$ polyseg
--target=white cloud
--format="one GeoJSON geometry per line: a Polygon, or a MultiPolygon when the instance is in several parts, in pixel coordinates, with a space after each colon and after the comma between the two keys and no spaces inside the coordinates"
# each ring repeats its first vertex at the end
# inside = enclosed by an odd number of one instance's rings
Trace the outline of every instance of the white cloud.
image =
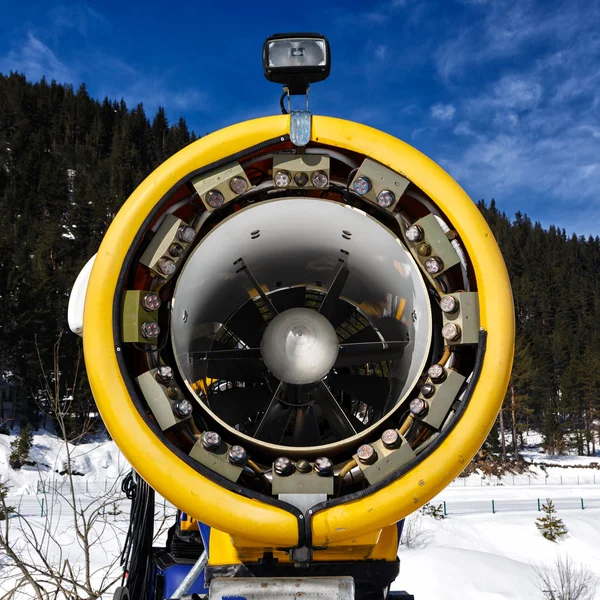
{"type": "Polygon", "coordinates": [[[597,217],[600,213],[600,129],[598,122],[600,107],[600,68],[597,57],[600,53],[600,37],[592,23],[600,5],[586,13],[578,0],[569,5],[562,0],[549,4],[525,0],[517,4],[499,0],[486,6],[483,21],[476,21],[454,34],[438,51],[436,67],[439,77],[447,83],[446,94],[453,93],[452,103],[459,115],[467,117],[454,127],[454,138],[435,158],[476,198],[495,198],[516,210],[527,211],[546,225],[553,223],[579,233],[600,233],[597,217]]]}
{"type": "Polygon", "coordinates": [[[452,120],[456,112],[456,108],[451,104],[446,104],[438,103],[431,106],[430,113],[433,118],[442,121],[448,121],[452,120]]]}
{"type": "Polygon", "coordinates": [[[72,29],[75,30],[85,37],[92,28],[99,26],[105,28],[110,26],[108,19],[85,3],[77,3],[67,7],[63,5],[52,8],[48,13],[51,26],[55,31],[59,33],[64,30],[72,29]]]}
{"type": "Polygon", "coordinates": [[[435,55],[436,68],[439,76],[445,81],[469,76],[469,65],[481,65],[494,60],[518,55],[523,49],[545,40],[555,46],[574,39],[575,34],[581,31],[583,24],[592,25],[596,10],[583,0],[567,3],[566,1],[551,3],[539,0],[523,0],[516,2],[509,0],[495,0],[486,4],[487,9],[482,18],[472,20],[467,26],[463,26],[458,32],[441,43],[435,55]]]}
{"type": "Polygon", "coordinates": [[[76,76],[72,69],[58,59],[51,49],[30,31],[27,34],[26,39],[22,45],[8,52],[6,56],[0,58],[0,72],[14,71],[25,74],[29,79],[38,80],[44,76],[49,79],[55,79],[60,82],[74,83],[76,76]]]}
{"type": "Polygon", "coordinates": [[[387,47],[384,45],[380,44],[376,46],[375,51],[375,55],[378,60],[382,61],[386,58],[387,52],[387,47]]]}
{"type": "MultiPolygon", "coordinates": [[[[203,110],[207,108],[208,96],[203,91],[189,87],[170,87],[163,77],[142,71],[114,56],[96,51],[92,53],[72,52],[70,58],[70,65],[63,62],[47,44],[33,31],[29,31],[23,43],[15,47],[4,56],[0,56],[0,72],[6,73],[13,71],[25,74],[29,80],[36,81],[44,77],[49,80],[76,85],[83,81],[95,83],[96,90],[95,95],[118,99],[123,98],[130,108],[142,102],[149,110],[155,110],[159,105],[180,113],[188,109],[203,110]]],[[[74,10],[70,27],[84,27],[82,20],[76,17],[79,13],[74,10]]],[[[58,27],[67,27],[66,22],[61,21],[61,17],[54,17],[58,27]]],[[[85,5],[81,5],[84,16],[90,8],[85,5]]]]}

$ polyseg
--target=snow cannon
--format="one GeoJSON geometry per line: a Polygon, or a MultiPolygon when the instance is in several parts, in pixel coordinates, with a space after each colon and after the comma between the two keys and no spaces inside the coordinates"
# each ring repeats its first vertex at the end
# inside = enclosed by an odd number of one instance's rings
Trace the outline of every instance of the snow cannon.
{"type": "Polygon", "coordinates": [[[461,187],[438,165],[405,142],[365,125],[284,106],[329,72],[329,44],[316,33],[269,37],[262,53],[267,78],[285,85],[281,114],[239,123],[201,138],[167,160],[143,181],[116,215],[93,262],[82,273],[74,289],[70,318],[72,328],[82,333],[88,379],[106,427],[140,477],[186,515],[211,528],[205,578],[331,576],[373,586],[368,597],[380,597],[398,575],[398,522],[433,498],[463,470],[480,447],[493,424],[506,391],[513,355],[514,319],[511,289],[502,256],[486,221],[461,187]]]}

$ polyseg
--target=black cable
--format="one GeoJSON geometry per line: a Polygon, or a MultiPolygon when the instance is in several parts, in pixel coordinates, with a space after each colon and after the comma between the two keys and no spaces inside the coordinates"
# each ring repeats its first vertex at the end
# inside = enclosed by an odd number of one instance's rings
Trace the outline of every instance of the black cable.
{"type": "Polygon", "coordinates": [[[289,114],[287,109],[285,108],[284,103],[284,98],[288,95],[288,91],[284,91],[280,98],[280,105],[282,113],[283,114],[289,114]]]}
{"type": "Polygon", "coordinates": [[[346,191],[350,192],[349,188],[351,180],[353,176],[353,175],[360,169],[356,168],[352,170],[351,170],[348,176],[346,186],[346,191]]]}
{"type": "Polygon", "coordinates": [[[133,470],[123,479],[122,490],[131,501],[130,521],[121,557],[121,565],[124,569],[122,582],[129,591],[132,598],[145,598],[150,582],[152,545],[154,530],[154,508],[155,494],[153,489],[133,470]]]}

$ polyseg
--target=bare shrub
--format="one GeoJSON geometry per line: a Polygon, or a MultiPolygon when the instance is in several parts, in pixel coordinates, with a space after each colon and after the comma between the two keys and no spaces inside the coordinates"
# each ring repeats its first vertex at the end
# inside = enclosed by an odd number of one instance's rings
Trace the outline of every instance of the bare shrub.
{"type": "Polygon", "coordinates": [[[548,600],[593,600],[598,586],[598,580],[595,574],[588,566],[576,563],[568,556],[557,555],[553,567],[534,567],[537,579],[536,585],[548,600]]]}
{"type": "Polygon", "coordinates": [[[422,513],[418,511],[408,516],[405,520],[402,532],[401,544],[408,548],[421,548],[425,546],[430,542],[432,535],[425,527],[422,513]]]}

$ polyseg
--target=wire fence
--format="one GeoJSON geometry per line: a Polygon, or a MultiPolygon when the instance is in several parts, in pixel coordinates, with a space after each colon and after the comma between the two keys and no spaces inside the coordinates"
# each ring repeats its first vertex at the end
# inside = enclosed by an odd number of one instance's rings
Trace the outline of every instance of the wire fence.
{"type": "MultiPolygon", "coordinates": [[[[541,512],[543,506],[547,499],[545,498],[532,498],[530,499],[492,499],[467,501],[451,500],[442,502],[443,516],[490,513],[527,512],[541,512]]],[[[596,508],[600,508],[600,498],[563,498],[551,499],[555,506],[556,510],[582,510],[596,508]]]]}
{"type": "Polygon", "coordinates": [[[590,473],[578,474],[553,475],[539,474],[530,474],[495,476],[481,476],[477,474],[473,474],[465,477],[459,477],[452,482],[448,487],[470,487],[503,486],[560,485],[570,486],[579,485],[600,485],[600,471],[590,470],[590,473]]]}

